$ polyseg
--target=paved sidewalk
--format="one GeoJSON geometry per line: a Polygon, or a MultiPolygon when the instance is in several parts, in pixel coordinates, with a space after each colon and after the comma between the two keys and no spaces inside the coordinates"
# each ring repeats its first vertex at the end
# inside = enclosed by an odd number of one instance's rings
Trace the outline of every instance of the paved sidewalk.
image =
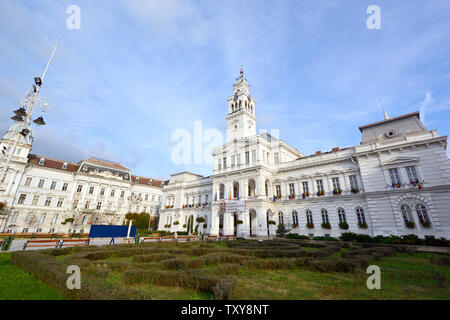
{"type": "MultiPolygon", "coordinates": [[[[1,252],[22,251],[24,245],[27,240],[38,240],[40,239],[14,239],[8,251],[1,251],[1,252]]],[[[91,239],[90,242],[89,246],[100,246],[109,245],[111,238],[94,238],[96,239],[91,239]]],[[[114,240],[115,244],[123,244],[123,238],[115,238],[114,240]]],[[[35,250],[42,250],[47,248],[41,248],[31,247],[26,249],[26,251],[35,250]]],[[[42,239],[40,240],[45,240],[46,239],[42,239]]],[[[65,246],[68,247],[70,246],[65,246]]]]}

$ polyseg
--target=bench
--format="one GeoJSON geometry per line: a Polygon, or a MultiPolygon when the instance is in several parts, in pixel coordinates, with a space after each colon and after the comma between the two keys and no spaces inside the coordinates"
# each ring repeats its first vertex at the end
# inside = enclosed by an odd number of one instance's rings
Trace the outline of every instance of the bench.
{"type": "Polygon", "coordinates": [[[90,240],[91,239],[67,239],[65,240],[61,240],[60,248],[68,246],[89,246],[90,240]]]}
{"type": "Polygon", "coordinates": [[[144,237],[143,239],[142,237],[141,243],[159,242],[161,241],[161,238],[159,237],[144,237]]]}
{"type": "Polygon", "coordinates": [[[177,242],[186,242],[190,241],[191,237],[189,236],[178,236],[177,238],[177,242]]]}
{"type": "Polygon", "coordinates": [[[218,237],[219,236],[213,235],[207,235],[209,236],[205,239],[208,241],[217,241],[218,237]]]}
{"type": "Polygon", "coordinates": [[[236,236],[234,235],[224,235],[226,236],[222,236],[221,239],[222,240],[227,240],[225,241],[232,240],[236,240],[236,236]]]}
{"type": "Polygon", "coordinates": [[[27,240],[24,245],[23,248],[24,251],[27,248],[35,247],[50,248],[58,248],[60,244],[60,240],[27,240]]]}
{"type": "Polygon", "coordinates": [[[164,236],[166,237],[161,237],[161,242],[170,242],[175,241],[175,237],[171,236],[164,236]]]}

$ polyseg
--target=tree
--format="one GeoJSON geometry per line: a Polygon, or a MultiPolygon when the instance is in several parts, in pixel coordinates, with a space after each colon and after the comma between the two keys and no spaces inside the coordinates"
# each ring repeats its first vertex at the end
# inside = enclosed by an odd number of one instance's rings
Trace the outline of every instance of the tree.
{"type": "Polygon", "coordinates": [[[144,229],[147,230],[148,228],[149,221],[150,217],[149,213],[147,213],[143,212],[139,214],[137,213],[131,213],[127,213],[126,216],[125,216],[128,221],[131,220],[132,220],[132,225],[135,225],[140,231],[140,229],[144,229]]]}
{"type": "Polygon", "coordinates": [[[291,231],[287,229],[286,228],[284,224],[278,224],[278,226],[276,232],[277,236],[282,238],[286,236],[285,235],[289,232],[291,231]]]}

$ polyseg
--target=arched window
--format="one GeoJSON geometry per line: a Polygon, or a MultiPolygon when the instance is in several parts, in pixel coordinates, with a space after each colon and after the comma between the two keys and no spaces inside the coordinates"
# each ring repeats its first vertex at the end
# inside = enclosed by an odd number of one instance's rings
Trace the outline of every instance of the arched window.
{"type": "Polygon", "coordinates": [[[17,210],[16,213],[15,211],[11,219],[11,223],[16,223],[18,219],[19,213],[17,210]]]}
{"type": "Polygon", "coordinates": [[[402,214],[405,224],[411,222],[413,222],[413,219],[411,209],[409,205],[405,204],[403,204],[400,209],[401,209],[402,214]]]}
{"type": "Polygon", "coordinates": [[[32,221],[34,217],[34,216],[33,212],[30,212],[26,217],[25,222],[28,224],[30,224],[32,221]]]}
{"type": "Polygon", "coordinates": [[[425,223],[429,223],[429,219],[426,207],[423,204],[419,203],[417,204],[416,205],[416,210],[420,223],[424,224],[425,223]]]}
{"type": "Polygon", "coordinates": [[[337,213],[338,211],[339,222],[342,223],[346,223],[346,221],[345,210],[342,208],[338,208],[337,213]]]}
{"type": "Polygon", "coordinates": [[[232,112],[234,112],[235,111],[234,106],[234,104],[231,105],[232,112]]]}
{"type": "Polygon", "coordinates": [[[359,208],[356,208],[356,212],[359,225],[360,224],[366,224],[366,220],[365,218],[364,211],[361,207],[357,207],[359,208]]]}
{"type": "Polygon", "coordinates": [[[298,213],[295,211],[292,212],[292,217],[293,225],[298,225],[298,213]]]}
{"type": "Polygon", "coordinates": [[[279,224],[284,224],[284,220],[283,213],[280,211],[278,214],[279,224]]]}
{"type": "Polygon", "coordinates": [[[55,214],[53,217],[52,221],[52,225],[55,225],[57,222],[58,218],[58,214],[55,214]]]}
{"type": "Polygon", "coordinates": [[[321,212],[322,218],[322,222],[325,223],[329,223],[328,213],[326,209],[322,209],[321,212]]]}
{"type": "Polygon", "coordinates": [[[220,184],[219,187],[219,199],[224,199],[225,195],[225,188],[223,184],[220,184]]]}
{"type": "Polygon", "coordinates": [[[89,218],[85,215],[83,218],[82,223],[82,225],[85,225],[87,222],[87,218],[89,218]]]}
{"type": "Polygon", "coordinates": [[[313,219],[312,212],[310,210],[306,210],[306,216],[308,225],[309,224],[313,224],[313,219]]]}
{"type": "Polygon", "coordinates": [[[45,221],[46,215],[44,212],[40,217],[39,222],[39,224],[41,224],[45,221]]]}

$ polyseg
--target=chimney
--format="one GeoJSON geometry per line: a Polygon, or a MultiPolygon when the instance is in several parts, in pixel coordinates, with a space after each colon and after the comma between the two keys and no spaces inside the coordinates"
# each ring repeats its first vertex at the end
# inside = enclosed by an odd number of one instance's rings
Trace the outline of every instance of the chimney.
{"type": "Polygon", "coordinates": [[[336,148],[332,148],[332,152],[337,152],[341,149],[338,147],[334,147],[336,148]]]}
{"type": "Polygon", "coordinates": [[[316,151],[316,155],[321,155],[323,153],[320,151],[316,151]]]}

